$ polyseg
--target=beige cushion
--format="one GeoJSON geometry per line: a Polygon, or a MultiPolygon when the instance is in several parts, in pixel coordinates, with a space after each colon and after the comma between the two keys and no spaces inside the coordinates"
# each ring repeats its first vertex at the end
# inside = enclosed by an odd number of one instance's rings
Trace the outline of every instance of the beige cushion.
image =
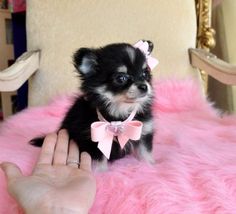
{"type": "MultiPolygon", "coordinates": [[[[236,23],[236,0],[223,0],[221,4],[217,7],[215,12],[217,39],[217,45],[218,49],[216,51],[218,56],[228,62],[232,64],[236,64],[236,27],[235,29],[236,23]]],[[[212,93],[217,101],[219,106],[224,107],[228,107],[227,110],[236,112],[236,86],[229,87],[229,86],[225,88],[219,84],[215,83],[212,93]]]]}
{"type": "Polygon", "coordinates": [[[75,50],[83,46],[90,47],[96,47],[115,42],[125,42],[134,43],[140,39],[148,39],[153,41],[155,45],[154,55],[158,57],[160,62],[158,68],[153,71],[154,75],[159,77],[168,76],[185,76],[191,74],[198,74],[190,67],[187,49],[191,47],[195,47],[196,33],[196,25],[195,4],[195,0],[127,0],[96,0],[29,0],[27,7],[27,26],[28,50],[42,49],[41,56],[40,69],[30,81],[29,100],[29,105],[37,105],[46,103],[51,97],[65,92],[77,91],[79,83],[73,72],[71,56],[75,50]]]}
{"type": "MultiPolygon", "coordinates": [[[[236,64],[236,19],[236,12],[235,14],[236,8],[236,1],[234,0],[224,0],[222,3],[222,8],[224,25],[225,33],[225,41],[227,53],[228,61],[229,62],[233,64],[236,64]]],[[[233,105],[233,111],[236,112],[236,86],[233,86],[232,89],[232,93],[231,97],[233,105]]]]}

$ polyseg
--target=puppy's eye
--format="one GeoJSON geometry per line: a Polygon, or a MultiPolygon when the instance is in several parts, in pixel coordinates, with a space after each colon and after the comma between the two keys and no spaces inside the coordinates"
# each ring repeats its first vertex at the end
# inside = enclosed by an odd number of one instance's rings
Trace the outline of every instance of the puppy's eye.
{"type": "Polygon", "coordinates": [[[129,78],[129,75],[125,73],[118,73],[120,74],[116,74],[114,77],[114,83],[118,85],[124,85],[128,82],[129,78]]]}
{"type": "Polygon", "coordinates": [[[149,72],[146,68],[142,73],[143,74],[141,74],[144,79],[148,79],[149,75],[148,71],[149,72]]]}

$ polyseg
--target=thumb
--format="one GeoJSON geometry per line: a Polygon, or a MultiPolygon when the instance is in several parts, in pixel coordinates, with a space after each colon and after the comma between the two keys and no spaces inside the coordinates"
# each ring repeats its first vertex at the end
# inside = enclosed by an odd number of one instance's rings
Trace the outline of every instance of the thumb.
{"type": "Polygon", "coordinates": [[[6,176],[8,181],[11,179],[18,177],[21,177],[22,175],[22,173],[19,167],[12,163],[8,162],[4,162],[0,164],[1,169],[3,170],[6,176]]]}

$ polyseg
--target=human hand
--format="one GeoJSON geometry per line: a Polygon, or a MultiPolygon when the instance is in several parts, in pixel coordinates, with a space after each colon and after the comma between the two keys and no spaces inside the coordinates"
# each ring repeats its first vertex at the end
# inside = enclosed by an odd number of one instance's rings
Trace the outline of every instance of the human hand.
{"type": "Polygon", "coordinates": [[[88,213],[88,211],[92,205],[95,196],[96,188],[96,183],[95,178],[92,174],[91,169],[91,158],[89,154],[84,152],[81,154],[80,161],[80,166],[78,169],[78,164],[73,162],[79,161],[79,151],[77,145],[73,142],[69,143],[68,133],[64,130],[60,130],[58,134],[49,134],[44,141],[39,159],[33,171],[32,175],[28,176],[24,176],[19,168],[15,164],[6,162],[0,165],[5,173],[8,183],[8,189],[10,193],[19,203],[27,214],[34,213],[34,214],[41,213],[47,214],[48,213],[88,213]]]}

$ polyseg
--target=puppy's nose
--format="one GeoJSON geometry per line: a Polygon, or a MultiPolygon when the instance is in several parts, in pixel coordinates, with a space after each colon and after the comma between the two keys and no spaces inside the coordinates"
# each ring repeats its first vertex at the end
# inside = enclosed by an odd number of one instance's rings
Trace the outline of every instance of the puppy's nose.
{"type": "Polygon", "coordinates": [[[142,84],[137,85],[138,89],[142,92],[144,93],[147,92],[147,88],[148,89],[146,84],[140,83],[142,84]]]}

